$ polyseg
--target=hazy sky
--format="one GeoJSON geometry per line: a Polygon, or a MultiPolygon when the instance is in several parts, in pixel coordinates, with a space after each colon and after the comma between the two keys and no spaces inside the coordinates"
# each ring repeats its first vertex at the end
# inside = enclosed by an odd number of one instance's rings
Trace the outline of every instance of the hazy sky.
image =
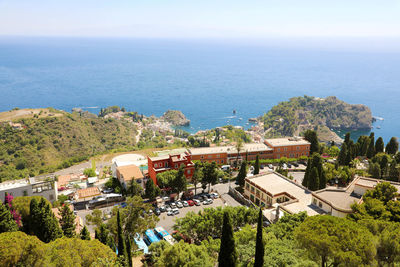
{"type": "Polygon", "coordinates": [[[0,35],[97,36],[157,37],[180,38],[240,38],[301,37],[306,36],[321,37],[349,37],[400,37],[400,0],[244,0],[240,1],[234,0],[0,0],[0,35]]]}

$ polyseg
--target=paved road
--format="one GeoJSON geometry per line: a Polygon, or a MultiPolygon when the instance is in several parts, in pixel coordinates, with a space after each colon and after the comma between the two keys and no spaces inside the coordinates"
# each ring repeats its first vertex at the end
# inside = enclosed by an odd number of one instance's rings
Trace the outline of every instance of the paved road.
{"type": "Polygon", "coordinates": [[[288,174],[293,176],[293,181],[294,181],[299,184],[301,184],[304,178],[305,172],[289,172],[288,174]]]}

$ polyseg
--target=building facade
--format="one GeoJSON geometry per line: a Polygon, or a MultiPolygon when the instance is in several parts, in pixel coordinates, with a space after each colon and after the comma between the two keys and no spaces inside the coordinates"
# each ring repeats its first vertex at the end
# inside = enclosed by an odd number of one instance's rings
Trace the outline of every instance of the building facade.
{"type": "Polygon", "coordinates": [[[157,174],[165,171],[172,170],[178,170],[182,165],[184,168],[184,173],[187,179],[190,180],[192,179],[194,172],[194,163],[192,162],[191,153],[185,152],[181,154],[176,154],[170,155],[172,154],[156,157],[148,157],[148,174],[155,184],[157,184],[157,180],[156,178],[157,174]]]}
{"type": "Polygon", "coordinates": [[[298,158],[302,156],[310,156],[310,143],[304,139],[299,137],[292,137],[290,138],[284,138],[264,139],[264,143],[273,150],[273,158],[278,159],[283,157],[290,158],[298,158]]]}
{"type": "Polygon", "coordinates": [[[124,187],[126,190],[128,187],[132,180],[134,180],[144,188],[145,178],[142,172],[139,167],[133,164],[129,165],[127,165],[119,167],[116,168],[116,177],[124,187]]]}

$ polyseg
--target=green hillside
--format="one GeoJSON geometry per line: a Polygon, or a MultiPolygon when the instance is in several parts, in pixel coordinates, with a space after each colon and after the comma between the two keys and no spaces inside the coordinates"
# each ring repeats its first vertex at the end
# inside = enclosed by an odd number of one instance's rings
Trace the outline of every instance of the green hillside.
{"type": "Polygon", "coordinates": [[[13,121],[15,123],[21,123],[23,129],[15,129],[7,122],[1,122],[0,127],[0,180],[5,180],[16,179],[51,172],[57,169],[68,167],[74,163],[82,161],[94,154],[99,154],[113,150],[132,150],[135,144],[136,127],[128,121],[100,118],[83,113],[70,113],[58,111],[54,111],[55,116],[42,118],[37,116],[13,121]]]}
{"type": "Polygon", "coordinates": [[[269,134],[285,136],[291,136],[299,133],[299,129],[322,127],[326,130],[333,129],[349,130],[370,129],[372,124],[372,115],[370,110],[367,106],[359,104],[349,104],[342,101],[333,96],[328,97],[324,99],[307,96],[302,97],[296,97],[292,98],[288,101],[282,102],[275,106],[261,118],[264,123],[264,128],[271,130],[269,134]]]}

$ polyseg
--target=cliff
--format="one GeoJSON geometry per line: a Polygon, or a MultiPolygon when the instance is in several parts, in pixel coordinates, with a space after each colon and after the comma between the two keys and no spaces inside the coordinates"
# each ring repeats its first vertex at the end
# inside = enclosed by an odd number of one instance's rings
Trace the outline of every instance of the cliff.
{"type": "Polygon", "coordinates": [[[181,111],[173,110],[167,110],[161,118],[175,126],[186,126],[190,124],[190,119],[189,121],[181,111]]]}
{"type": "MultiPolygon", "coordinates": [[[[324,129],[324,136],[335,136],[334,130],[357,130],[370,129],[372,125],[372,115],[370,110],[367,106],[359,104],[349,104],[333,96],[328,97],[324,99],[308,96],[291,98],[289,101],[282,102],[275,106],[260,118],[264,123],[264,129],[272,129],[268,134],[275,135],[288,136],[297,135],[305,129],[324,129]],[[328,135],[327,131],[332,131],[328,135]]],[[[323,141],[330,141],[328,140],[320,140],[323,141]]]]}

